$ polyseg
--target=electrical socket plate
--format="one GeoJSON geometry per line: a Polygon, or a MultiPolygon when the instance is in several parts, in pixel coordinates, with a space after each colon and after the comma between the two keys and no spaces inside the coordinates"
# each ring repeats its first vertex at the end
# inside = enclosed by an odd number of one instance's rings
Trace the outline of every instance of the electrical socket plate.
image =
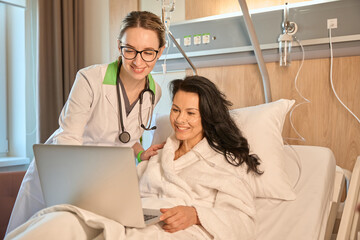
{"type": "Polygon", "coordinates": [[[337,27],[337,18],[332,18],[334,19],[327,19],[327,29],[336,29],[337,27]]]}

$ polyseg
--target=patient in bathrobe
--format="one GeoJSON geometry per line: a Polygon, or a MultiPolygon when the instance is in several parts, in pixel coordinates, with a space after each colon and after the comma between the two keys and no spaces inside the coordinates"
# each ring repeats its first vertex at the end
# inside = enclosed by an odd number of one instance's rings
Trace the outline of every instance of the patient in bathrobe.
{"type": "Polygon", "coordinates": [[[162,213],[161,223],[139,229],[125,227],[114,221],[70,205],[60,205],[41,210],[28,221],[7,235],[6,239],[185,239],[255,239],[255,213],[253,184],[254,178],[261,174],[258,168],[259,160],[256,155],[250,155],[248,143],[229,115],[228,108],[231,104],[212,82],[202,76],[190,76],[183,79],[173,80],[170,85],[173,98],[170,119],[174,134],[168,138],[163,149],[149,160],[141,162],[137,167],[143,207],[160,209],[162,213]]]}

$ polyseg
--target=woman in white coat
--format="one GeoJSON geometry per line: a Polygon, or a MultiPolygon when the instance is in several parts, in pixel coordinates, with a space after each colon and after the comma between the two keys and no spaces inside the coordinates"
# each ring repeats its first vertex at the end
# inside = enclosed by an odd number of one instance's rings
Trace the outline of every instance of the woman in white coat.
{"type": "MultiPolygon", "coordinates": [[[[76,78],[68,99],[59,118],[59,127],[46,142],[50,144],[95,145],[108,145],[129,146],[133,147],[135,155],[139,161],[148,160],[151,156],[156,155],[158,149],[163,145],[154,145],[144,150],[139,142],[144,130],[152,130],[148,124],[151,120],[152,110],[161,97],[161,88],[153,79],[150,74],[165,47],[165,28],[159,17],[152,13],[143,11],[135,11],[128,14],[124,19],[118,39],[119,59],[113,63],[91,66],[81,70],[77,73],[76,78]]],[[[7,232],[11,231],[23,223],[39,210],[45,207],[41,188],[38,177],[35,161],[32,161],[21,185],[8,227],[7,232]]]]}

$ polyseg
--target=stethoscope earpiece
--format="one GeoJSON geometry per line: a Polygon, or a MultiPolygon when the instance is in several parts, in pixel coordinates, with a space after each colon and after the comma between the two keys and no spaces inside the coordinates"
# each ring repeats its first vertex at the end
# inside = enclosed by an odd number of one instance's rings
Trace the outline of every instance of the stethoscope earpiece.
{"type": "Polygon", "coordinates": [[[154,130],[158,128],[155,126],[154,126],[150,128],[146,128],[143,123],[142,125],[141,123],[141,127],[146,130],[154,130]]]}

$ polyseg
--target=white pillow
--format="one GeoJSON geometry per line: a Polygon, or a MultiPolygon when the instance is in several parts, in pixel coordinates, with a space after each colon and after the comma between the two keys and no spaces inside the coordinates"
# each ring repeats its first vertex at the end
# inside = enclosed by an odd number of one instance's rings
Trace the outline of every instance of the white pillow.
{"type": "Polygon", "coordinates": [[[285,117],[295,102],[295,100],[280,99],[280,100],[265,104],[249,107],[231,110],[230,113],[238,127],[241,131],[243,135],[247,139],[250,146],[250,152],[257,154],[261,162],[259,169],[264,172],[261,176],[255,177],[255,196],[261,198],[269,198],[289,200],[294,200],[296,196],[293,190],[288,176],[285,171],[285,162],[287,157],[284,148],[282,133],[285,117]]]}
{"type": "Polygon", "coordinates": [[[156,129],[154,133],[152,143],[151,145],[158,144],[165,142],[168,137],[173,134],[173,129],[170,122],[169,115],[170,114],[157,114],[155,123],[156,129]]]}
{"type": "MultiPolygon", "coordinates": [[[[280,100],[265,104],[231,110],[230,113],[238,127],[241,131],[244,137],[246,137],[250,146],[250,152],[257,154],[261,161],[259,169],[265,172],[260,176],[255,176],[255,196],[261,198],[272,198],[277,199],[292,200],[296,197],[294,193],[288,176],[285,171],[285,166],[286,154],[284,150],[284,146],[282,136],[282,131],[286,115],[296,101],[294,100],[279,99],[280,100]]],[[[161,143],[173,132],[169,119],[169,115],[162,115],[156,118],[156,124],[157,128],[154,134],[152,144],[161,143]]]]}

